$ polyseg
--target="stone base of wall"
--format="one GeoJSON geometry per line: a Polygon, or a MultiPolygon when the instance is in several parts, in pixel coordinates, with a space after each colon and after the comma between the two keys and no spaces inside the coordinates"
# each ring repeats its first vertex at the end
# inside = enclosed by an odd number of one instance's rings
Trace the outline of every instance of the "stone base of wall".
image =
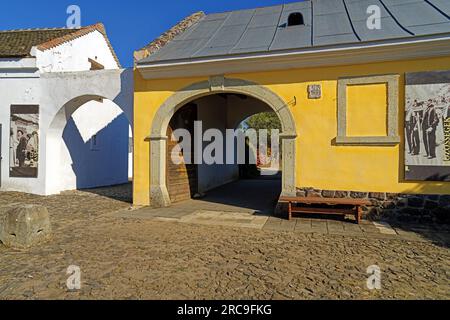
{"type": "Polygon", "coordinates": [[[450,195],[422,195],[402,194],[348,191],[328,190],[322,190],[311,188],[302,188],[297,190],[297,196],[302,197],[344,198],[359,199],[366,199],[371,201],[373,205],[364,208],[364,218],[372,220],[408,221],[415,222],[427,222],[450,223],[450,195]]]}

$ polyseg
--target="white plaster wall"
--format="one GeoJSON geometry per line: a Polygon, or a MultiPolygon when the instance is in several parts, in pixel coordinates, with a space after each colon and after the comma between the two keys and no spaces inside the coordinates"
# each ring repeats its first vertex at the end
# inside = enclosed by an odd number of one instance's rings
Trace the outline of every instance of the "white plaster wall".
{"type": "Polygon", "coordinates": [[[129,126],[132,122],[133,114],[133,77],[132,70],[120,70],[102,34],[97,30],[84,36],[43,52],[33,49],[36,59],[2,59],[0,65],[0,122],[2,126],[1,153],[3,159],[1,169],[1,190],[25,192],[46,195],[77,188],[94,187],[128,182],[128,163],[129,159],[128,146],[129,126]],[[39,158],[38,178],[9,178],[9,151],[10,109],[11,104],[38,104],[40,109],[39,158]],[[98,71],[90,71],[89,57],[100,63],[108,70],[98,71]],[[90,140],[94,134],[98,134],[99,150],[91,150],[90,140]],[[89,101],[99,98],[107,98],[103,104],[89,101]]]}
{"type": "Polygon", "coordinates": [[[88,188],[121,184],[128,182],[128,135],[129,123],[121,109],[110,100],[103,100],[103,102],[91,101],[78,108],[73,114],[64,129],[61,149],[59,189],[64,190],[84,189],[88,188]],[[97,142],[97,146],[92,145],[94,135],[97,142]]]}
{"type": "MultiPolygon", "coordinates": [[[[41,99],[42,91],[39,78],[4,78],[0,76],[0,124],[2,125],[1,132],[1,190],[8,191],[20,191],[33,193],[45,184],[42,174],[36,179],[14,178],[9,177],[9,154],[10,140],[10,106],[14,104],[39,104],[41,99]]],[[[41,174],[42,167],[41,162],[37,171],[41,174]]]]}
{"type": "MultiPolygon", "coordinates": [[[[270,107],[260,101],[250,97],[244,99],[235,95],[229,95],[226,100],[218,95],[213,95],[199,99],[195,101],[198,107],[198,118],[203,124],[203,132],[211,128],[219,129],[224,134],[224,145],[226,142],[226,129],[231,129],[235,130],[241,122],[252,115],[264,112],[269,112],[273,110],[270,107]]],[[[203,164],[198,166],[198,174],[199,192],[206,192],[220,186],[239,179],[239,165],[220,165],[222,164],[209,165],[203,164]]],[[[224,147],[224,157],[226,160],[226,145],[224,147]]],[[[203,143],[203,149],[210,143],[203,143]]]]}
{"type": "MultiPolygon", "coordinates": [[[[18,72],[14,71],[15,78],[9,73],[6,78],[0,74],[0,122],[2,126],[1,153],[2,158],[1,173],[1,191],[17,191],[45,195],[58,193],[65,190],[71,190],[80,184],[80,178],[75,182],[73,174],[74,152],[69,152],[69,148],[63,139],[63,133],[65,136],[78,135],[84,141],[100,130],[99,140],[104,147],[95,153],[89,151],[86,158],[77,157],[79,167],[90,170],[86,176],[93,179],[92,181],[83,180],[83,186],[100,186],[128,182],[128,146],[129,126],[132,122],[133,114],[133,79],[132,70],[112,70],[37,74],[31,70],[18,72]],[[40,126],[38,178],[9,178],[9,150],[10,108],[11,104],[38,104],[40,109],[40,126]],[[110,99],[101,110],[96,103],[85,104],[100,97],[110,99]],[[66,125],[72,123],[71,116],[75,125],[64,131],[66,125]],[[116,109],[119,105],[121,110],[116,109]]],[[[79,145],[79,151],[84,151],[89,144],[79,145]]]]}
{"type": "Polygon", "coordinates": [[[132,128],[133,127],[129,126],[129,144],[128,163],[128,176],[129,180],[132,180],[133,178],[133,138],[133,133],[132,128]]]}
{"type": "Polygon", "coordinates": [[[54,48],[44,51],[36,50],[35,53],[38,61],[37,66],[41,72],[68,72],[85,71],[90,70],[91,66],[90,62],[87,60],[90,58],[98,62],[104,66],[106,70],[111,69],[118,69],[119,67],[112,54],[103,35],[99,31],[94,31],[84,36],[62,44],[54,48]]]}
{"type": "MultiPolygon", "coordinates": [[[[226,130],[228,127],[226,119],[227,119],[227,103],[225,99],[217,95],[213,95],[197,100],[196,103],[198,107],[198,118],[203,124],[203,132],[211,128],[218,129],[222,132],[224,139],[226,136],[226,130]]],[[[236,165],[216,164],[212,165],[202,164],[198,166],[198,186],[199,192],[203,193],[220,186],[239,179],[239,167],[236,165]]],[[[226,155],[226,151],[225,138],[224,141],[224,158],[226,155]]],[[[209,143],[204,141],[203,148],[205,148],[209,143]]]]}

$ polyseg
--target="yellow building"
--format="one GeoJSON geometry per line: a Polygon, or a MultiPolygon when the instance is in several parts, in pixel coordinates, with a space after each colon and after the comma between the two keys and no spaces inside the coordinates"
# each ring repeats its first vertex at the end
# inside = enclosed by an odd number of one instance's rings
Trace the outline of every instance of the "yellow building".
{"type": "MultiPolygon", "coordinates": [[[[174,118],[207,121],[209,126],[232,129],[249,115],[270,110],[278,114],[282,124],[282,195],[367,198],[374,200],[374,210],[400,214],[441,215],[450,203],[450,136],[446,120],[450,115],[450,71],[450,33],[449,6],[443,2],[432,4],[419,0],[414,7],[392,1],[374,8],[369,1],[312,0],[271,7],[206,15],[198,13],[189,17],[146,47],[136,52],[134,127],[134,205],[168,206],[183,193],[191,195],[188,187],[170,191],[171,167],[169,163],[168,136],[174,118]],[[195,112],[186,107],[196,105],[195,112]],[[417,16],[417,9],[425,14],[417,16]]],[[[189,185],[196,183],[206,190],[236,179],[235,171],[217,167],[196,169],[196,179],[190,179],[191,168],[185,168],[189,185]]]]}

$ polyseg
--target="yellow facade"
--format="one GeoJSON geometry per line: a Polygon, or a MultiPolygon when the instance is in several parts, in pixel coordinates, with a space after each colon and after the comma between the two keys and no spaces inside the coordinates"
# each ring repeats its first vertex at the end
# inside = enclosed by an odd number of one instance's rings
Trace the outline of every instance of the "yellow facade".
{"type": "MultiPolygon", "coordinates": [[[[404,147],[405,73],[410,72],[445,70],[449,69],[450,57],[430,59],[304,69],[238,74],[225,74],[225,77],[252,81],[268,88],[288,103],[296,96],[297,104],[288,106],[295,120],[298,135],[296,149],[296,185],[300,188],[310,187],[319,189],[370,192],[384,192],[418,194],[450,194],[450,182],[404,182],[404,147]],[[399,114],[398,127],[402,143],[394,146],[356,146],[336,145],[334,141],[337,135],[337,87],[338,79],[344,77],[359,77],[384,74],[400,74],[398,110],[399,114]],[[308,99],[307,87],[311,84],[322,84],[322,99],[308,99]]],[[[150,134],[153,118],[159,107],[175,92],[194,83],[207,80],[207,77],[179,79],[145,80],[135,71],[134,145],[134,205],[149,205],[150,176],[149,167],[150,143],[146,139],[150,134]]],[[[385,85],[364,85],[348,88],[347,110],[348,116],[347,135],[352,136],[379,136],[386,135],[387,118],[386,101],[387,90],[385,85]],[[364,110],[357,107],[362,105],[369,107],[364,110]]]]}

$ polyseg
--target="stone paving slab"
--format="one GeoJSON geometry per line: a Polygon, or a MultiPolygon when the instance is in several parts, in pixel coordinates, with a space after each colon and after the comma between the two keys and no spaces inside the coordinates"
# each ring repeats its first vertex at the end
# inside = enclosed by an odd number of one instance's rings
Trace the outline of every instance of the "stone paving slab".
{"type": "Polygon", "coordinates": [[[381,234],[392,235],[396,235],[398,234],[388,223],[384,222],[373,222],[374,226],[379,230],[381,234]]]}
{"type": "Polygon", "coordinates": [[[180,223],[184,223],[204,225],[222,226],[229,227],[243,228],[262,229],[266,223],[269,218],[266,216],[257,216],[249,214],[233,212],[226,212],[210,211],[200,210],[191,214],[183,216],[179,220],[180,223]]]}
{"type": "Polygon", "coordinates": [[[399,240],[425,242],[433,238],[435,242],[444,243],[450,243],[449,232],[446,227],[435,226],[413,225],[407,226],[391,225],[386,222],[374,222],[363,220],[359,225],[350,220],[341,220],[297,217],[290,221],[282,218],[266,215],[257,214],[246,209],[239,211],[228,211],[234,208],[226,205],[203,205],[198,203],[194,206],[188,201],[168,208],[158,209],[144,208],[135,210],[112,213],[113,216],[121,218],[148,219],[166,222],[174,222],[201,225],[256,229],[268,231],[307,234],[313,234],[338,235],[348,237],[365,238],[383,240],[399,240]]]}

